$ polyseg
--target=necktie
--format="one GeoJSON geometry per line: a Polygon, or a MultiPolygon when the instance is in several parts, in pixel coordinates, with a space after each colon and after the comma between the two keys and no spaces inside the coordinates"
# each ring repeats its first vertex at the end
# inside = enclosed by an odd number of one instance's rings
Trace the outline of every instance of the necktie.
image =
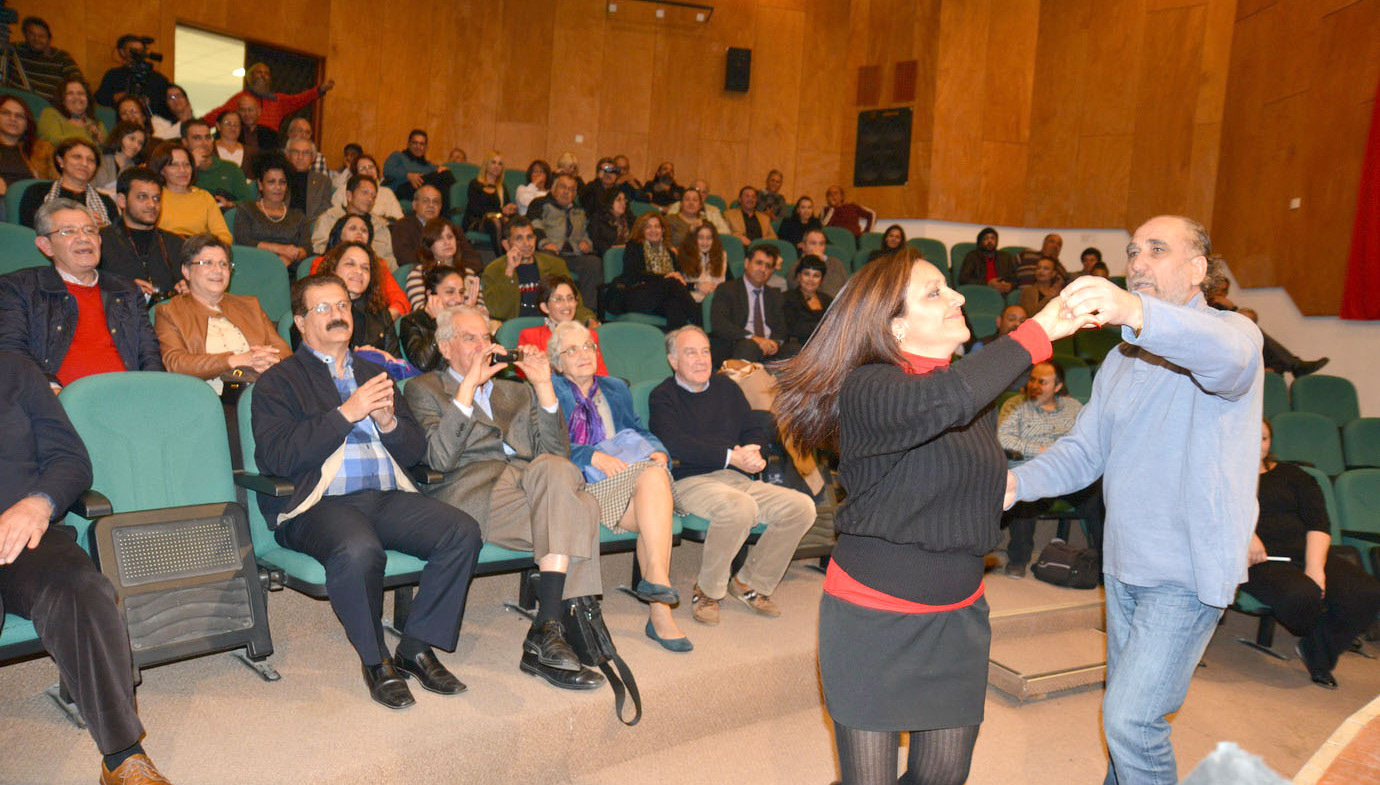
{"type": "Polygon", "coordinates": [[[567,210],[565,213],[565,233],[566,239],[564,249],[565,250],[573,251],[574,245],[571,239],[573,232],[573,224],[571,216],[571,211],[567,210]]]}
{"type": "Polygon", "coordinates": [[[753,331],[754,337],[766,337],[766,333],[763,316],[762,305],[762,290],[760,287],[754,290],[754,298],[753,331]]]}

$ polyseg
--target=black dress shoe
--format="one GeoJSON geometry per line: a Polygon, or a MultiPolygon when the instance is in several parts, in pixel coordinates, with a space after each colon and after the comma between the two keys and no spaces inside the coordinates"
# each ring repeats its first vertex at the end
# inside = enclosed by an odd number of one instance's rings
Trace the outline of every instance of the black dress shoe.
{"type": "Polygon", "coordinates": [[[397,710],[412,706],[416,702],[405,681],[396,668],[391,658],[385,658],[379,665],[363,665],[363,675],[372,699],[388,708],[397,710]]]}
{"type": "Polygon", "coordinates": [[[597,672],[583,667],[573,671],[554,668],[541,663],[537,655],[525,652],[520,660],[520,669],[525,672],[542,678],[555,687],[572,690],[593,690],[603,686],[605,678],[597,672]]]}
{"type": "Polygon", "coordinates": [[[432,651],[427,650],[412,658],[407,658],[400,655],[394,657],[396,668],[405,679],[415,677],[423,688],[432,692],[445,695],[455,695],[466,691],[467,686],[456,677],[440,662],[432,651]]]}
{"type": "Polygon", "coordinates": [[[1296,364],[1292,371],[1294,377],[1296,378],[1311,374],[1320,370],[1327,365],[1330,359],[1329,357],[1324,357],[1311,361],[1301,361],[1296,364]]]}
{"type": "Polygon", "coordinates": [[[1315,649],[1315,645],[1311,636],[1300,639],[1296,645],[1295,650],[1300,657],[1309,673],[1311,681],[1315,684],[1326,689],[1337,689],[1338,685],[1329,668],[1325,667],[1315,649]]]}
{"type": "Polygon", "coordinates": [[[529,630],[523,645],[524,657],[529,654],[534,656],[541,665],[566,671],[578,672],[581,668],[578,657],[564,638],[561,623],[556,620],[549,620],[540,624],[534,623],[529,630]]]}

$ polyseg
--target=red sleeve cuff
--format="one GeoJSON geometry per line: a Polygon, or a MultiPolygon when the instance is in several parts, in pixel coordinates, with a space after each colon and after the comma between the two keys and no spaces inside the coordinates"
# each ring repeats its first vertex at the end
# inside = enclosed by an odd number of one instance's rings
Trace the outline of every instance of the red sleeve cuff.
{"type": "Polygon", "coordinates": [[[1050,359],[1053,353],[1052,343],[1042,327],[1032,319],[1028,319],[1008,335],[1019,344],[1030,354],[1032,364],[1043,362],[1050,359]]]}

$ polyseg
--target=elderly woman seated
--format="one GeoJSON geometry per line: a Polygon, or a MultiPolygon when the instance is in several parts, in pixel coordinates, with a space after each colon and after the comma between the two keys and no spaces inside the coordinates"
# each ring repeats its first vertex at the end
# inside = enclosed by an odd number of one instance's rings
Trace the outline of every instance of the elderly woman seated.
{"type": "MultiPolygon", "coordinates": [[[[579,295],[573,279],[568,276],[556,274],[543,277],[538,284],[539,308],[546,316],[546,323],[523,329],[519,334],[518,345],[532,345],[545,352],[556,327],[565,322],[576,321],[576,312],[580,304],[579,295]]],[[[598,324],[597,320],[591,319],[588,325],[594,349],[596,375],[607,376],[608,372],[599,345],[598,335],[593,331],[598,324]]]]}
{"type": "Polygon", "coordinates": [[[236,371],[241,378],[249,381],[288,355],[291,351],[255,297],[230,294],[227,290],[234,268],[230,246],[211,234],[197,234],[183,242],[181,257],[182,272],[189,289],[154,309],[155,328],[166,370],[191,375],[208,381],[217,392],[221,392],[224,380],[235,380],[236,371]]]}
{"type": "Polygon", "coordinates": [[[589,330],[571,319],[557,325],[546,350],[552,366],[560,375],[552,377],[554,388],[569,427],[572,461],[582,469],[589,484],[584,488],[600,502],[601,524],[615,532],[638,532],[637,557],[644,577],[633,590],[650,608],[645,634],[668,650],[688,653],[693,647],[674,621],[670,606],[679,603],[679,595],[670,585],[669,570],[675,502],[668,466],[670,456],[663,444],[641,423],[634,410],[630,390],[622,380],[596,374],[595,347],[589,330]]]}

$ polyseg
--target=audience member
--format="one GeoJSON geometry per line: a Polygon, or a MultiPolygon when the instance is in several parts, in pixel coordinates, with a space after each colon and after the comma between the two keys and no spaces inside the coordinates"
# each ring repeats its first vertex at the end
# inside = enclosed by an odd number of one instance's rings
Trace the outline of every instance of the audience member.
{"type": "Polygon", "coordinates": [[[167,371],[188,374],[207,381],[218,394],[227,376],[237,370],[242,372],[239,378],[250,382],[291,353],[289,346],[280,336],[275,325],[263,311],[256,297],[227,293],[234,268],[232,247],[209,234],[199,234],[188,238],[181,248],[181,271],[188,289],[154,310],[154,326],[161,349],[162,360],[167,371]]]}
{"type": "Polygon", "coordinates": [[[1110,273],[1109,269],[1105,263],[1099,261],[1094,264],[1090,274],[1098,277],[1110,279],[1110,273]]]}
{"type": "Polygon", "coordinates": [[[677,463],[673,471],[676,492],[684,511],[710,520],[700,568],[693,591],[693,619],[712,626],[720,623],[719,602],[729,593],[759,615],[773,617],[781,615],[771,596],[786,570],[801,538],[816,520],[815,504],[809,495],[749,478],[767,467],[762,452],[769,439],[765,413],[753,413],[739,385],[725,376],[713,373],[709,340],[702,329],[689,325],[666,335],[668,360],[675,374],[658,385],[650,394],[650,430],[660,439],[677,463]],[[738,574],[730,576],[732,563],[754,525],[767,525],[738,574]]]}
{"type": "Polygon", "coordinates": [[[876,218],[875,211],[861,205],[845,201],[844,192],[841,186],[835,185],[826,190],[826,201],[827,205],[822,217],[823,223],[827,226],[835,226],[845,228],[857,237],[871,230],[876,218]]]}
{"type": "Polygon", "coordinates": [[[252,96],[259,101],[259,112],[256,125],[278,132],[284,119],[327,94],[334,86],[334,79],[328,79],[316,87],[296,94],[275,93],[272,89],[272,76],[269,66],[260,62],[252,64],[245,74],[245,89],[233,95],[221,106],[211,111],[206,117],[208,122],[215,122],[221,113],[241,110],[240,98],[247,95],[252,96]]]}
{"type": "MultiPolygon", "coordinates": [[[[552,275],[570,276],[570,271],[565,262],[559,257],[537,252],[536,234],[531,221],[524,217],[517,217],[506,224],[505,254],[486,265],[482,277],[482,285],[491,317],[503,322],[520,316],[541,316],[539,286],[541,280],[552,275]]],[[[576,317],[584,323],[593,317],[593,311],[580,305],[576,317]]]]}
{"type": "Polygon", "coordinates": [[[75,529],[63,523],[63,516],[92,482],[92,466],[84,444],[38,370],[21,355],[0,352],[0,416],[6,424],[6,448],[0,460],[0,513],[5,535],[0,557],[0,620],[6,613],[30,620],[41,634],[44,648],[60,669],[63,686],[79,709],[102,758],[100,785],[168,785],[140,746],[145,731],[139,719],[134,694],[132,654],[124,614],[117,606],[114,588],[77,541],[75,529]]]}
{"type": "MultiPolygon", "coordinates": [[[[361,153],[352,160],[348,176],[337,184],[333,175],[332,182],[335,189],[332,195],[332,206],[344,206],[348,199],[347,185],[350,177],[358,175],[372,178],[381,185],[381,178],[377,162],[371,155],[361,153]]],[[[400,222],[406,217],[401,205],[392,189],[382,186],[377,189],[371,213],[390,223],[390,231],[396,236],[397,225],[393,222],[400,222]]],[[[394,238],[392,254],[399,264],[413,263],[415,256],[402,257],[397,255],[397,242],[394,238]]],[[[437,210],[439,214],[439,201],[437,210]]]]}
{"type": "Polygon", "coordinates": [[[1085,275],[1092,274],[1093,267],[1098,264],[1103,262],[1102,253],[1097,247],[1088,247],[1081,252],[1080,257],[1081,268],[1070,275],[1070,279],[1079,277],[1085,275]]]}
{"type": "Polygon", "coordinates": [[[107,70],[101,80],[94,96],[95,102],[113,108],[122,97],[129,95],[146,100],[151,112],[162,111],[169,80],[155,68],[155,61],[148,57],[148,45],[154,42],[152,38],[127,33],[120,36],[116,43],[116,55],[122,65],[107,70]]]}
{"type": "Polygon", "coordinates": [[[355,242],[342,242],[323,256],[317,274],[337,277],[343,282],[350,297],[352,309],[352,333],[349,343],[351,349],[380,351],[395,359],[401,356],[401,348],[393,324],[399,315],[391,310],[384,292],[383,280],[388,274],[383,264],[367,245],[355,242]]]}
{"type": "Polygon", "coordinates": [[[798,246],[805,236],[805,232],[811,229],[822,229],[823,225],[819,217],[815,214],[813,200],[807,196],[802,196],[796,202],[790,215],[783,218],[777,233],[779,238],[798,246]]]}
{"type": "Polygon", "coordinates": [[[392,189],[400,201],[410,199],[425,185],[433,186],[442,199],[441,211],[448,215],[450,211],[449,198],[449,188],[456,183],[454,174],[444,165],[433,164],[426,159],[428,136],[425,130],[413,129],[408,136],[406,148],[392,153],[385,159],[383,185],[392,189]]]}
{"type": "Polygon", "coordinates": [[[347,199],[343,205],[328,207],[315,221],[311,242],[313,251],[319,254],[327,250],[327,241],[331,230],[340,219],[347,215],[357,215],[370,222],[372,238],[370,242],[376,256],[384,260],[390,270],[395,269],[404,262],[395,259],[392,239],[388,223],[385,219],[373,213],[374,202],[379,189],[378,182],[369,176],[353,175],[347,183],[346,191],[347,199]]]}
{"type": "Polygon", "coordinates": [[[103,123],[96,119],[88,88],[85,82],[79,78],[70,77],[61,81],[50,98],[52,105],[43,109],[38,117],[37,132],[39,137],[55,145],[69,138],[77,138],[96,145],[104,143],[108,132],[103,123]]]}
{"type": "Polygon", "coordinates": [[[145,131],[147,136],[151,141],[154,137],[151,116],[143,98],[127,95],[118,100],[115,105],[116,119],[117,123],[129,123],[137,125],[145,131]]]}
{"type": "Polygon", "coordinates": [[[277,130],[258,124],[261,116],[262,103],[258,97],[249,93],[242,93],[236,101],[236,113],[240,116],[242,131],[241,141],[246,146],[245,159],[246,163],[252,162],[253,158],[261,151],[273,150],[277,148],[277,130]]]}
{"type": "Polygon", "coordinates": [[[35,124],[27,104],[16,96],[0,94],[0,197],[15,182],[28,179],[54,179],[57,175],[53,159],[53,146],[48,142],[38,138],[35,124]]]}
{"type": "Polygon", "coordinates": [[[243,125],[240,116],[237,112],[224,112],[216,119],[215,130],[215,152],[218,159],[228,162],[243,169],[246,159],[245,153],[246,147],[241,141],[243,134],[243,125]]]}
{"type": "Polygon", "coordinates": [[[318,275],[296,282],[292,298],[294,322],[302,336],[302,347],[259,377],[251,409],[257,461],[261,471],[290,478],[296,491],[287,499],[261,494],[258,502],[278,544],[316,558],[325,568],[327,591],[333,608],[359,658],[371,698],[389,708],[402,710],[415,702],[404,678],[415,678],[426,690],[451,696],[467,689],[435,656],[432,647],[455,650],[469,586],[482,544],[478,526],[465,512],[417,493],[405,470],[427,458],[426,435],[382,368],[350,351],[352,307],[343,284],[334,276],[318,275]],[[420,585],[394,656],[390,657],[381,627],[385,549],[396,549],[424,560],[420,585]]]}
{"type": "Polygon", "coordinates": [[[639,421],[627,383],[596,371],[597,348],[588,328],[569,320],[557,326],[546,352],[553,370],[559,373],[551,379],[568,427],[571,461],[581,470],[587,482],[583,490],[599,501],[600,524],[614,533],[637,532],[638,540],[637,556],[642,578],[631,592],[649,606],[649,617],[644,630],[646,636],[672,652],[688,652],[694,648],[672,617],[671,606],[679,603],[680,595],[671,585],[669,574],[675,505],[667,448],[639,421]],[[635,456],[618,457],[607,444],[637,441],[642,450],[635,456]]]}
{"type": "Polygon", "coordinates": [[[430,268],[438,265],[455,268],[463,274],[465,297],[462,304],[485,309],[479,273],[481,269],[478,256],[464,239],[463,235],[453,223],[446,219],[437,217],[427,222],[422,231],[422,243],[416,265],[408,274],[405,286],[407,297],[412,308],[421,307],[425,301],[425,291],[422,278],[430,268]]]}
{"type": "Polygon", "coordinates": [[[349,178],[355,174],[355,163],[364,153],[362,146],[354,142],[350,142],[344,146],[342,156],[342,167],[338,170],[326,172],[331,178],[333,188],[335,193],[342,193],[347,186],[349,178]]]}
{"type": "Polygon", "coordinates": [[[713,227],[717,234],[730,234],[730,228],[716,207],[704,203],[704,193],[692,187],[683,191],[680,201],[668,211],[668,225],[672,244],[677,246],[700,225],[707,224],[713,227]]]}
{"type": "Polygon", "coordinates": [[[45,20],[35,15],[23,18],[20,28],[24,40],[15,44],[13,50],[18,67],[12,66],[8,69],[6,87],[25,89],[41,96],[52,95],[61,80],[69,77],[83,79],[81,70],[69,53],[64,50],[53,47],[51,29],[45,20]]]}
{"type": "Polygon", "coordinates": [[[400,264],[415,263],[422,245],[421,233],[424,225],[430,220],[442,216],[443,196],[435,186],[424,185],[417,189],[412,198],[412,211],[395,222],[391,228],[394,256],[400,264]]]}
{"type": "Polygon", "coordinates": [[[411,379],[404,392],[427,435],[427,465],[445,475],[443,482],[426,486],[425,492],[464,511],[478,521],[485,542],[516,550],[531,551],[538,567],[536,617],[523,643],[520,669],[564,689],[596,689],[604,683],[601,675],[583,667],[564,636],[561,620],[568,599],[601,594],[602,584],[599,568],[600,502],[586,491],[580,470],[568,460],[570,445],[551,378],[547,356],[531,347],[520,347],[516,364],[531,384],[493,378],[510,364],[490,360],[504,349],[491,341],[487,316],[476,310],[459,305],[441,312],[436,340],[448,367],[411,379]]]}
{"type": "Polygon", "coordinates": [[[399,326],[400,342],[407,360],[424,373],[445,368],[445,360],[440,353],[436,343],[437,320],[445,309],[462,304],[471,297],[466,284],[468,276],[455,268],[445,265],[437,264],[430,267],[422,277],[422,288],[424,292],[424,301],[401,319],[399,326]]]}
{"type": "Polygon", "coordinates": [[[667,242],[667,220],[660,212],[648,212],[639,217],[634,225],[623,255],[623,272],[620,278],[625,286],[625,307],[627,311],[662,316],[667,320],[667,330],[674,330],[689,322],[699,323],[700,311],[688,289],[684,277],[677,267],[673,247],[667,242]]]}
{"type": "Polygon", "coordinates": [[[820,288],[831,300],[839,292],[847,281],[849,275],[847,265],[841,260],[828,254],[828,238],[822,228],[808,229],[799,245],[801,254],[815,256],[826,264],[826,273],[820,288]]]}
{"type": "Polygon", "coordinates": [[[1277,460],[1271,453],[1272,429],[1268,420],[1262,420],[1258,492],[1259,514],[1248,557],[1248,580],[1240,587],[1270,608],[1273,616],[1292,634],[1298,636],[1297,651],[1313,683],[1329,690],[1338,688],[1332,672],[1341,654],[1371,625],[1380,609],[1380,583],[1332,546],[1331,523],[1323,494],[1314,478],[1294,464],[1277,460]]]}
{"type": "Polygon", "coordinates": [[[780,260],[779,251],[773,246],[759,246],[754,248],[745,261],[743,278],[726,282],[716,288],[711,311],[711,332],[716,367],[729,358],[754,362],[788,359],[798,352],[800,346],[791,336],[784,312],[784,295],[767,283],[780,260]]]}
{"type": "Polygon", "coordinates": [[[1041,257],[1036,265],[1034,283],[1020,287],[1020,305],[1029,313],[1038,313],[1052,299],[1058,296],[1063,287],[1064,281],[1059,275],[1060,265],[1055,259],[1048,257],[1041,257]]]}
{"type": "Polygon", "coordinates": [[[985,284],[1004,294],[1008,293],[1014,288],[1016,279],[1015,261],[1007,252],[997,250],[998,234],[994,228],[986,227],[977,234],[977,247],[966,254],[957,279],[958,285],[973,284],[985,284]]]}
{"type": "Polygon", "coordinates": [[[520,215],[528,215],[530,207],[533,201],[548,194],[552,175],[550,165],[542,159],[536,159],[530,164],[526,171],[526,182],[516,188],[515,199],[520,215]]]}
{"type": "Polygon", "coordinates": [[[594,349],[595,371],[598,375],[608,375],[595,329],[599,323],[592,317],[583,322],[578,318],[580,307],[579,295],[573,280],[567,276],[555,275],[545,277],[539,282],[538,295],[540,302],[539,308],[546,318],[543,324],[525,328],[519,333],[518,344],[536,347],[543,352],[547,351],[553,332],[562,324],[573,321],[587,327],[594,349]]]}
{"type": "MultiPolygon", "coordinates": [[[[325,157],[316,147],[311,122],[303,117],[296,117],[289,121],[286,131],[286,141],[297,139],[302,139],[311,143],[314,157],[311,166],[311,170],[328,176],[332,175],[325,157]]],[[[334,186],[334,179],[331,184],[334,186]]]]}
{"type": "Polygon", "coordinates": [[[85,205],[99,225],[107,225],[116,213],[114,202],[108,197],[96,191],[91,182],[101,162],[101,155],[93,144],[78,138],[69,138],[58,144],[52,155],[52,162],[59,175],[49,187],[30,187],[21,199],[18,218],[21,225],[35,227],[35,215],[41,205],[59,198],[71,200],[85,205]]]}
{"type": "Polygon", "coordinates": [[[774,169],[769,171],[765,183],[765,188],[758,195],[758,206],[762,212],[767,213],[770,219],[775,220],[784,218],[786,200],[780,191],[784,181],[784,175],[778,170],[774,169]]]}
{"type": "Polygon", "coordinates": [[[137,124],[123,121],[115,126],[110,135],[100,165],[92,179],[92,186],[99,192],[109,196],[115,193],[116,183],[119,174],[129,168],[142,165],[145,157],[144,153],[147,137],[145,130],[137,124]]]}
{"type": "MultiPolygon", "coordinates": [[[[1296,378],[1316,372],[1328,364],[1330,358],[1324,357],[1311,361],[1302,360],[1281,343],[1262,330],[1262,357],[1266,369],[1280,374],[1289,373],[1296,378]]],[[[1224,273],[1213,277],[1206,283],[1204,290],[1207,303],[1215,309],[1228,311],[1241,311],[1229,297],[1230,287],[1230,280],[1224,273]]]]}
{"type": "Polygon", "coordinates": [[[467,153],[462,148],[454,147],[449,151],[447,161],[453,163],[468,163],[467,153]]]}
{"type": "MultiPolygon", "coordinates": [[[[632,188],[635,194],[640,194],[643,188],[643,183],[632,175],[630,161],[626,155],[619,154],[614,156],[614,161],[619,171],[617,182],[621,185],[626,185],[632,188]]],[[[631,197],[636,200],[636,196],[631,197]]]]}
{"type": "Polygon", "coordinates": [[[1025,248],[1017,255],[1017,286],[1022,287],[1034,284],[1040,259],[1049,258],[1054,262],[1056,280],[1060,286],[1069,280],[1069,274],[1059,258],[1063,245],[1063,238],[1060,234],[1050,233],[1043,238],[1041,249],[1037,250],[1025,248]]]}
{"type": "Polygon", "coordinates": [[[253,162],[254,174],[258,184],[259,198],[256,202],[242,202],[237,205],[233,231],[237,244],[260,248],[275,253],[295,275],[297,265],[309,254],[311,246],[311,224],[302,212],[288,204],[288,161],[274,150],[258,154],[253,162]]]}
{"type": "Polygon", "coordinates": [[[745,186],[739,191],[738,206],[731,208],[724,213],[724,217],[729,227],[729,233],[734,235],[747,247],[759,239],[775,239],[776,234],[771,224],[770,216],[757,211],[757,190],[751,186],[745,186]]]}
{"type": "Polygon", "coordinates": [[[211,233],[227,245],[234,241],[214,197],[206,191],[195,186],[196,169],[189,151],[180,141],[160,143],[152,152],[148,168],[165,179],[159,228],[185,238],[198,233],[211,233]]]}
{"type": "Polygon", "coordinates": [[[158,227],[162,207],[164,178],[146,167],[138,166],[124,170],[118,179],[115,188],[119,219],[101,229],[101,260],[98,269],[132,281],[150,302],[159,302],[187,289],[181,273],[183,238],[158,227]]]}
{"type": "Polygon", "coordinates": [[[183,124],[193,119],[195,116],[185,91],[182,87],[171,82],[166,89],[161,112],[154,113],[150,118],[154,138],[168,140],[186,137],[182,129],[183,124]]]}
{"type": "Polygon", "coordinates": [[[486,158],[480,171],[467,187],[467,204],[462,223],[466,231],[478,231],[489,235],[492,247],[496,249],[501,245],[502,226],[505,220],[517,214],[518,208],[507,191],[504,181],[505,164],[500,152],[492,149],[486,158]]]}
{"type": "Polygon", "coordinates": [[[723,248],[718,234],[710,224],[702,223],[691,232],[687,232],[679,245],[676,260],[686,285],[696,303],[700,303],[730,276],[726,252],[723,248]]]}
{"type": "Polygon", "coordinates": [[[40,206],[35,217],[35,244],[52,266],[28,268],[0,277],[0,351],[22,355],[35,362],[56,389],[88,375],[129,370],[163,371],[156,340],[141,291],[129,279],[97,270],[101,257],[100,225],[89,207],[63,197],[40,206]]]}
{"type": "MultiPolygon", "coordinates": [[[[1035,364],[1028,372],[1028,380],[1022,393],[1007,400],[1000,408],[997,432],[998,441],[1007,452],[1011,467],[1018,466],[1046,450],[1072,429],[1082,405],[1068,394],[1064,381],[1065,371],[1059,363],[1053,360],[1035,364]]],[[[1010,539],[1007,549],[1008,561],[1004,569],[1006,576],[1019,579],[1025,576],[1032,553],[1036,520],[1050,508],[1046,500],[1016,503],[1004,516],[1010,539]]],[[[1075,516],[1084,522],[1090,547],[1101,551],[1103,515],[1100,480],[1096,480],[1087,487],[1062,496],[1074,507],[1075,516]]]]}
{"type": "MultiPolygon", "coordinates": [[[[325,244],[327,252],[341,243],[354,242],[373,247],[373,225],[365,216],[348,214],[338,219],[329,232],[325,244]]],[[[412,308],[402,286],[391,274],[380,277],[383,293],[389,309],[394,315],[408,313],[412,308]]],[[[310,273],[317,273],[322,261],[323,256],[314,256],[311,260],[310,273]]]]}
{"type": "Polygon", "coordinates": [[[595,215],[600,204],[601,198],[605,193],[622,193],[629,202],[636,199],[638,194],[635,188],[619,181],[622,172],[612,157],[600,158],[596,166],[596,178],[584,186],[579,193],[579,202],[589,216],[595,215]]]}
{"type": "Polygon", "coordinates": [[[832,295],[823,289],[823,284],[826,279],[828,266],[820,256],[807,254],[800,259],[791,275],[795,284],[784,296],[783,311],[789,337],[803,347],[815,331],[833,299],[832,295]]]}
{"type": "Polygon", "coordinates": [[[893,224],[887,228],[883,234],[880,247],[870,252],[867,259],[869,263],[880,257],[893,253],[907,246],[907,238],[903,227],[898,224],[893,224]]]}
{"type": "Polygon", "coordinates": [[[589,231],[595,255],[601,257],[611,248],[623,246],[627,244],[632,231],[633,217],[629,209],[629,199],[623,191],[616,189],[605,189],[599,193],[597,206],[592,215],[589,231]]]}
{"type": "Polygon", "coordinates": [[[330,178],[326,175],[312,169],[316,154],[314,146],[308,139],[289,139],[286,145],[286,155],[290,167],[285,173],[287,180],[290,206],[300,211],[310,220],[314,220],[329,207],[332,194],[330,178]]]}
{"type": "Polygon", "coordinates": [[[645,184],[642,191],[642,200],[651,203],[660,207],[665,208],[681,200],[686,189],[675,182],[675,171],[674,166],[671,162],[667,161],[661,163],[654,174],[645,184]]]}
{"type": "Polygon", "coordinates": [[[183,143],[191,153],[196,168],[195,181],[199,188],[211,194],[220,208],[227,209],[238,203],[252,198],[252,191],[241,167],[235,163],[218,158],[214,141],[209,126],[202,120],[194,118],[181,123],[180,129],[183,143]]]}
{"type": "Polygon", "coordinates": [[[558,156],[552,180],[554,184],[555,176],[564,174],[573,178],[576,184],[576,189],[577,193],[585,187],[585,182],[579,172],[579,164],[577,156],[573,152],[567,151],[558,156]]]}
{"type": "Polygon", "coordinates": [[[542,215],[533,219],[541,228],[545,237],[541,247],[544,251],[561,257],[574,273],[584,302],[591,304],[597,303],[598,287],[602,282],[602,260],[593,254],[593,245],[588,233],[588,217],[575,201],[578,183],[570,173],[556,176],[551,193],[551,199],[543,206],[542,215]]]}

